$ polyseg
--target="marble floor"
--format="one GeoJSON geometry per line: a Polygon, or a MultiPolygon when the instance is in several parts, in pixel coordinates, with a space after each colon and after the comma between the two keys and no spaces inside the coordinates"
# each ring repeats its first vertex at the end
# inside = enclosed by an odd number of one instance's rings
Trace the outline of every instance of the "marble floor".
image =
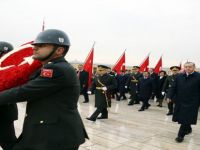
{"type": "MultiPolygon", "coordinates": [[[[184,143],[176,143],[174,140],[177,134],[179,128],[178,124],[171,121],[172,116],[166,116],[167,107],[165,102],[164,107],[160,108],[157,107],[155,102],[151,101],[151,106],[147,111],[141,112],[137,112],[141,105],[127,106],[127,100],[117,102],[119,101],[112,100],[112,107],[109,111],[109,119],[105,120],[98,120],[95,122],[91,122],[85,119],[87,117],[95,111],[94,104],[94,97],[92,94],[90,97],[90,103],[82,103],[84,97],[80,96],[78,107],[79,105],[79,110],[88,133],[91,140],[87,140],[84,144],[82,144],[79,150],[200,150],[200,120],[198,120],[198,124],[195,126],[193,126],[193,133],[185,137],[184,143]]],[[[22,104],[18,104],[19,108],[19,120],[15,122],[17,135],[21,134],[20,133],[23,122],[24,113],[26,105],[25,103],[20,103],[22,104]]]]}

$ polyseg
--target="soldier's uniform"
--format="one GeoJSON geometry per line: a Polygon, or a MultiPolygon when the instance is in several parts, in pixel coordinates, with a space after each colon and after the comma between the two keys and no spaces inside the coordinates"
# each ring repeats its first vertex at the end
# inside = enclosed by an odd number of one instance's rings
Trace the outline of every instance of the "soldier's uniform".
{"type": "MultiPolygon", "coordinates": [[[[105,74],[96,76],[92,84],[92,88],[90,89],[95,89],[95,107],[97,108],[95,112],[88,118],[87,119],[92,121],[96,121],[96,120],[99,114],[101,113],[101,117],[98,118],[99,119],[106,119],[108,118],[108,114],[107,107],[109,107],[110,96],[109,96],[111,91],[116,88],[117,84],[116,85],[116,80],[113,80],[115,79],[108,74],[106,72],[105,74]],[[106,90],[103,90],[103,88],[106,88],[106,90]]],[[[103,65],[99,65],[98,68],[99,70],[99,68],[103,69],[107,69],[108,67],[103,65]]]]}
{"type": "MultiPolygon", "coordinates": [[[[0,107],[0,145],[3,149],[4,150],[12,150],[17,138],[16,139],[14,125],[14,121],[18,119],[18,114],[17,105],[15,104],[6,104],[1,106],[0,107]]],[[[7,53],[8,52],[12,50],[13,50],[13,46],[10,43],[2,41],[0,43],[0,57],[7,53]]]]}
{"type": "MultiPolygon", "coordinates": [[[[171,75],[167,77],[163,86],[163,87],[162,91],[168,93],[170,87],[171,89],[172,85],[174,82],[177,76],[177,74],[173,74],[175,75],[171,75]]],[[[174,105],[175,97],[176,97],[175,95],[172,99],[172,101],[168,103],[168,107],[169,113],[168,111],[167,115],[172,115],[174,111],[174,105]]],[[[170,70],[171,70],[175,69],[180,70],[180,67],[176,66],[172,66],[171,68],[170,66],[170,70]]]]}
{"type": "MultiPolygon", "coordinates": [[[[17,143],[14,148],[14,150],[50,150],[77,150],[80,144],[85,143],[85,138],[89,138],[88,137],[79,113],[77,109],[77,104],[79,96],[80,91],[80,87],[78,79],[75,71],[73,67],[65,60],[63,56],[55,59],[45,65],[33,75],[28,83],[22,86],[10,89],[0,93],[0,105],[8,103],[11,103],[27,101],[26,115],[24,121],[23,130],[19,138],[17,143]]],[[[55,37],[64,38],[59,41],[64,44],[59,46],[69,46],[69,42],[68,38],[65,33],[58,30],[50,29],[44,31],[40,33],[33,44],[38,44],[43,43],[37,40],[39,37],[45,41],[54,44],[53,40],[55,37]],[[65,43],[62,42],[65,40],[65,43]]]]}
{"type": "MultiPolygon", "coordinates": [[[[135,73],[131,73],[127,81],[126,85],[129,90],[129,92],[131,96],[130,99],[131,97],[131,99],[128,105],[138,104],[139,103],[138,94],[137,92],[136,94],[136,92],[138,88],[139,77],[140,78],[142,77],[142,74],[139,72],[135,73]]],[[[139,69],[139,67],[137,66],[133,66],[133,68],[135,68],[139,69]]]]}

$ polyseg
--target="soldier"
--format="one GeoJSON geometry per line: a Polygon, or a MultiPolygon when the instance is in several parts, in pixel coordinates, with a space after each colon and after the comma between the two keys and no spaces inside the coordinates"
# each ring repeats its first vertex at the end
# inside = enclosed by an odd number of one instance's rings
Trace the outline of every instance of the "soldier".
{"type": "Polygon", "coordinates": [[[191,133],[192,131],[191,124],[195,125],[197,122],[199,106],[200,106],[200,74],[195,71],[195,64],[191,62],[186,62],[184,65],[185,73],[183,73],[179,74],[172,85],[172,86],[169,90],[167,97],[171,99],[175,96],[176,96],[175,103],[175,107],[173,116],[172,120],[181,124],[180,127],[177,138],[175,140],[180,143],[184,140],[184,136],[191,133]]]}
{"type": "MultiPolygon", "coordinates": [[[[17,105],[13,103],[14,104],[9,104],[1,105],[0,108],[0,145],[3,149],[4,150],[12,150],[17,138],[16,138],[14,126],[14,121],[18,119],[18,114],[17,105]]],[[[0,58],[7,53],[12,50],[13,50],[13,46],[10,43],[6,42],[0,41],[0,58]]]]}
{"type": "Polygon", "coordinates": [[[136,86],[138,86],[139,78],[143,76],[142,75],[139,71],[140,67],[138,66],[133,66],[132,71],[132,72],[129,77],[126,84],[125,88],[129,89],[129,92],[131,96],[130,99],[131,97],[130,103],[129,101],[128,105],[139,104],[138,94],[136,92],[138,87],[136,86]]]}
{"type": "MultiPolygon", "coordinates": [[[[117,85],[116,82],[107,72],[108,67],[103,65],[99,65],[97,69],[98,76],[96,76],[92,84],[92,86],[91,90],[94,89],[95,89],[95,107],[97,107],[96,111],[88,118],[85,118],[91,121],[96,121],[96,119],[106,119],[108,118],[108,114],[107,107],[109,107],[110,96],[109,98],[108,95],[110,95],[110,91],[111,91],[116,88],[117,85]],[[101,112],[101,116],[99,118],[98,116],[101,112]]],[[[89,94],[91,94],[91,91],[88,91],[89,94]]]]}
{"type": "Polygon", "coordinates": [[[64,58],[70,47],[70,42],[67,35],[62,31],[54,29],[48,29],[39,34],[33,43],[34,48],[33,59],[42,61],[43,67],[34,73],[28,83],[21,86],[4,91],[0,93],[0,105],[11,103],[27,101],[27,106],[23,129],[22,133],[18,139],[18,141],[13,150],[26,150],[30,149],[37,150],[78,150],[80,144],[84,143],[86,138],[88,138],[87,134],[77,108],[77,104],[80,91],[80,87],[77,75],[74,69],[64,58]]]}
{"type": "MultiPolygon", "coordinates": [[[[167,94],[172,85],[180,70],[180,67],[178,66],[174,66],[170,67],[170,69],[172,73],[173,74],[167,77],[163,86],[162,93],[162,95],[165,95],[166,92],[167,94]]],[[[169,110],[167,114],[165,115],[173,115],[174,107],[175,95],[172,99],[171,98],[169,102],[168,100],[168,110],[169,110]]]]}
{"type": "Polygon", "coordinates": [[[143,73],[143,77],[140,78],[138,84],[138,90],[137,90],[139,94],[139,98],[143,103],[142,107],[137,111],[144,111],[144,110],[149,108],[151,105],[148,103],[151,96],[154,93],[155,89],[155,84],[153,80],[150,76],[149,72],[145,71],[143,73]]]}
{"type": "Polygon", "coordinates": [[[79,64],[78,67],[77,75],[79,79],[80,83],[80,90],[82,95],[83,93],[84,99],[85,99],[83,103],[88,103],[89,101],[89,97],[87,92],[88,90],[88,82],[89,76],[88,72],[83,69],[83,65],[81,64],[79,64]]]}

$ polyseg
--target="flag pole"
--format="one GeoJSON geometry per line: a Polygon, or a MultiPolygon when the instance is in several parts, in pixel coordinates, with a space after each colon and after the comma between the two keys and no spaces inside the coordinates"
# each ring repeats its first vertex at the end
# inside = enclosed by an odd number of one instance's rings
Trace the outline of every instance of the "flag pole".
{"type": "Polygon", "coordinates": [[[46,30],[45,29],[45,18],[43,18],[43,19],[42,31],[46,30]]]}

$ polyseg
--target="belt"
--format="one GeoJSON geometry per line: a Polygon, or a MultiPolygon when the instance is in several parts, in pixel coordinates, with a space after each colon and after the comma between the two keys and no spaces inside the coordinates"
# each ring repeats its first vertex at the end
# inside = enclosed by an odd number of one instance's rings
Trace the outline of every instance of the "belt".
{"type": "Polygon", "coordinates": [[[97,90],[102,90],[102,87],[96,87],[97,90]]]}

